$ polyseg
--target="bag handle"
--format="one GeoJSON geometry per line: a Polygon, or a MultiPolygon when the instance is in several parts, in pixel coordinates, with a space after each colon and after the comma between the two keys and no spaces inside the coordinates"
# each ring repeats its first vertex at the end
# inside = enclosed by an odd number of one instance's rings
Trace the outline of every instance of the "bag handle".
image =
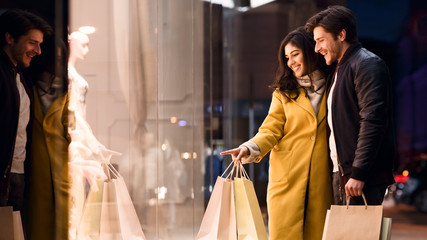
{"type": "Polygon", "coordinates": [[[114,178],[119,178],[121,176],[118,171],[118,170],[114,168],[114,167],[110,161],[102,157],[103,160],[102,160],[104,164],[106,169],[105,169],[107,177],[107,178],[109,181],[114,178]],[[111,176],[112,175],[114,176],[111,176]]]}
{"type": "Polygon", "coordinates": [[[222,177],[224,177],[224,175],[231,166],[233,166],[233,167],[230,172],[229,172],[225,178],[227,179],[231,179],[236,167],[236,164],[235,166],[234,161],[231,161],[231,162],[221,176],[222,177]]]}
{"type": "Polygon", "coordinates": [[[111,171],[112,175],[114,175],[115,178],[119,178],[120,176],[119,172],[117,171],[111,163],[107,163],[109,164],[106,164],[107,168],[108,178],[111,179],[110,173],[111,171]]]}
{"type": "Polygon", "coordinates": [[[250,179],[249,176],[246,171],[242,163],[240,162],[239,161],[240,169],[241,176],[247,179],[250,179]]]}
{"type": "Polygon", "coordinates": [[[231,179],[233,176],[234,174],[234,177],[243,177],[247,179],[250,179],[243,165],[240,161],[236,162],[234,157],[232,154],[232,160],[231,162],[224,171],[221,177],[225,177],[224,176],[230,167],[233,166],[231,170],[227,175],[225,178],[227,179],[231,179]]]}
{"type": "MultiPolygon", "coordinates": [[[[350,201],[351,196],[346,196],[346,208],[348,209],[350,201]]],[[[362,197],[364,201],[365,205],[365,209],[367,209],[367,205],[368,207],[367,202],[364,194],[362,191],[362,197]]]]}
{"type": "MultiPolygon", "coordinates": [[[[236,167],[237,165],[238,170],[236,172],[235,177],[240,177],[248,179],[250,179],[241,161],[238,161],[238,163],[235,162],[236,167]],[[240,175],[238,174],[239,172],[240,174],[240,175]]],[[[234,160],[233,161],[234,163],[234,160]]]]}

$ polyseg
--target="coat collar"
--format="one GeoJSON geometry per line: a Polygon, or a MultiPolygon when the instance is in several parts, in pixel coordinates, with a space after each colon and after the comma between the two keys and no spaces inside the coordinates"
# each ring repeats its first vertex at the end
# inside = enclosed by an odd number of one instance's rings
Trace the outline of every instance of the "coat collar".
{"type": "Polygon", "coordinates": [[[306,111],[314,118],[316,119],[318,124],[324,119],[326,115],[325,98],[325,93],[323,94],[321,103],[318,115],[316,116],[310,101],[306,95],[305,91],[302,88],[299,89],[299,94],[298,98],[294,100],[292,98],[291,100],[301,107],[306,111]]]}
{"type": "Polygon", "coordinates": [[[48,117],[61,109],[61,104],[57,102],[62,98],[60,96],[55,99],[50,106],[45,115],[43,115],[43,112],[40,100],[36,87],[33,88],[33,93],[35,97],[34,102],[34,117],[36,121],[43,125],[44,120],[48,118],[48,117]]]}

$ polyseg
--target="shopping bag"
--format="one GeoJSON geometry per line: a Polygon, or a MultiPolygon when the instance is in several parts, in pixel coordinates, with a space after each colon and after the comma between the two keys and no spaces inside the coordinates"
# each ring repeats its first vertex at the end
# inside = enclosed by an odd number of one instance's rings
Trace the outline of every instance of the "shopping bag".
{"type": "MultiPolygon", "coordinates": [[[[218,177],[214,186],[212,194],[209,201],[196,239],[205,240],[237,240],[236,224],[235,207],[234,203],[233,182],[230,177],[233,174],[229,174],[225,179],[223,176],[218,177]]],[[[235,164],[231,163],[228,168],[224,171],[223,175],[230,167],[235,164]]]]}
{"type": "Polygon", "coordinates": [[[238,239],[251,240],[251,239],[258,240],[266,240],[268,239],[266,230],[257,198],[254,188],[253,184],[250,180],[241,163],[238,163],[238,172],[240,172],[240,177],[234,177],[234,191],[236,210],[236,215],[237,229],[238,239]]]}
{"type": "Polygon", "coordinates": [[[14,240],[25,240],[24,236],[22,223],[20,211],[13,211],[13,224],[14,240]]]}
{"type": "Polygon", "coordinates": [[[13,208],[10,206],[6,206],[4,207],[0,207],[0,240],[9,240],[14,239],[13,217],[13,208]]]}
{"type": "Polygon", "coordinates": [[[322,238],[322,240],[326,240],[327,239],[326,237],[328,233],[327,232],[329,229],[329,223],[330,209],[328,209],[327,212],[325,219],[324,228],[322,238]]]}
{"type": "Polygon", "coordinates": [[[77,231],[77,239],[86,240],[99,240],[100,234],[100,224],[102,203],[103,191],[103,184],[104,184],[102,180],[96,180],[97,187],[91,187],[85,201],[84,207],[82,215],[77,231]]]}
{"type": "Polygon", "coordinates": [[[391,231],[392,219],[390,218],[383,218],[382,222],[381,231],[380,240],[390,240],[391,238],[391,231]]]}
{"type": "Polygon", "coordinates": [[[323,236],[322,240],[340,240],[344,239],[349,240],[358,240],[362,239],[367,240],[378,240],[380,237],[383,209],[382,205],[367,205],[364,195],[362,195],[366,205],[349,205],[349,198],[347,198],[347,205],[332,205],[327,214],[325,223],[323,236]]]}
{"type": "Polygon", "coordinates": [[[100,239],[102,240],[106,239],[125,240],[140,240],[145,239],[137,214],[124,181],[122,177],[112,165],[108,164],[108,168],[113,177],[111,177],[104,183],[102,199],[100,226],[100,239]]]}

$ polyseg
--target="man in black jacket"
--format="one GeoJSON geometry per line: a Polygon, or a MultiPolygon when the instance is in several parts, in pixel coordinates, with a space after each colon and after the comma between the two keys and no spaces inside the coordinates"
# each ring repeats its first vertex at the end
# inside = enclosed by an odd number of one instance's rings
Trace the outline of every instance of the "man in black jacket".
{"type": "Polygon", "coordinates": [[[332,161],[333,175],[333,189],[335,204],[345,204],[345,195],[352,197],[351,204],[364,204],[361,196],[363,192],[369,204],[378,205],[382,203],[387,186],[394,182],[392,173],[395,157],[395,148],[392,121],[391,81],[388,69],[383,60],[363,47],[358,41],[355,16],[350,10],[342,6],[332,6],[314,15],[308,20],[305,27],[308,32],[312,34],[316,43],[315,51],[323,55],[328,65],[337,64],[334,74],[330,76],[328,83],[327,104],[327,115],[330,157],[332,161]]]}
{"type": "Polygon", "coordinates": [[[49,34],[53,31],[46,21],[34,14],[21,10],[9,10],[0,15],[0,206],[13,206],[13,210],[19,210],[23,213],[25,186],[25,178],[29,156],[31,133],[32,105],[32,91],[29,83],[25,81],[21,69],[29,66],[32,58],[41,53],[40,45],[43,41],[44,35],[49,34]]]}

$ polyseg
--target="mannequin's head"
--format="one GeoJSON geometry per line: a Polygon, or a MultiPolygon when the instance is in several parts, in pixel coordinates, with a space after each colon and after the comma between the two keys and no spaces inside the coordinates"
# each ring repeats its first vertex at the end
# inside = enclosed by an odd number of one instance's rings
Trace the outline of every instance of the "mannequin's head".
{"type": "Polygon", "coordinates": [[[89,39],[87,35],[83,33],[79,32],[72,32],[69,37],[70,57],[76,58],[79,59],[83,59],[85,58],[87,54],[89,49],[88,50],[89,39]]]}

